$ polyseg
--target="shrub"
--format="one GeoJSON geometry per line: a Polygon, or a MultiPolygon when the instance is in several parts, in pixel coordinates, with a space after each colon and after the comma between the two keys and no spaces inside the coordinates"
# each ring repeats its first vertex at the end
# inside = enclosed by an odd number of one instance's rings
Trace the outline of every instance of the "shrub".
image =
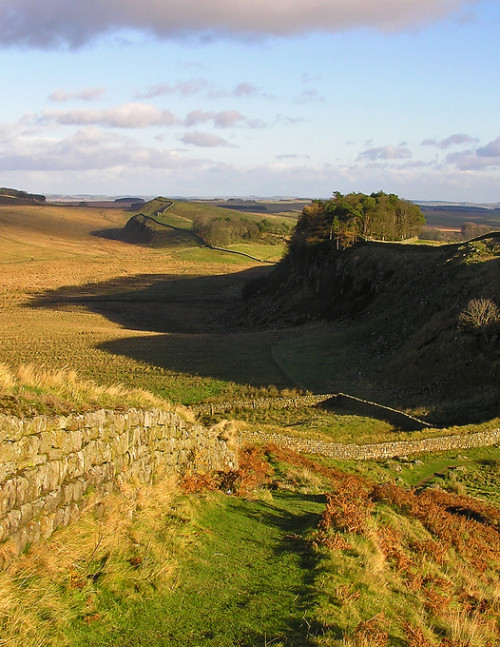
{"type": "Polygon", "coordinates": [[[467,306],[460,314],[459,319],[462,326],[467,329],[473,329],[478,330],[495,323],[500,320],[500,311],[495,303],[490,298],[480,298],[478,299],[473,299],[468,302],[467,306]]]}

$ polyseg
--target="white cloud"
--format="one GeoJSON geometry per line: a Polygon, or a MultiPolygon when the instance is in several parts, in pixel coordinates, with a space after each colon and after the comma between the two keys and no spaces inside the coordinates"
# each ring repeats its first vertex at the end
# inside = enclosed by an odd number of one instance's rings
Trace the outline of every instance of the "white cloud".
{"type": "Polygon", "coordinates": [[[368,149],[359,154],[358,159],[381,160],[386,160],[407,159],[412,156],[410,150],[405,147],[384,146],[382,147],[377,147],[368,149]]]}
{"type": "Polygon", "coordinates": [[[496,139],[489,143],[484,147],[477,149],[477,154],[481,157],[495,157],[500,158],[500,136],[496,138],[496,139]]]}
{"type": "Polygon", "coordinates": [[[181,139],[182,142],[186,144],[191,144],[200,147],[213,147],[228,146],[230,145],[227,141],[220,137],[209,133],[195,131],[190,133],[186,133],[181,139]]]}
{"type": "Polygon", "coordinates": [[[97,88],[88,88],[70,92],[58,89],[53,92],[48,98],[50,100],[56,102],[64,102],[74,100],[92,101],[101,97],[105,93],[105,89],[101,87],[97,88]]]}
{"type": "Polygon", "coordinates": [[[115,128],[145,128],[153,126],[171,126],[179,123],[178,119],[168,110],[161,110],[151,105],[138,103],[128,103],[115,108],[98,110],[90,109],[81,109],[65,111],[45,111],[39,119],[40,123],[55,123],[61,125],[71,125],[75,126],[88,125],[97,125],[115,128]]]}
{"type": "Polygon", "coordinates": [[[80,47],[100,35],[123,29],[132,29],[155,35],[160,38],[178,37],[187,34],[237,35],[241,36],[302,34],[313,31],[338,31],[361,27],[369,27],[382,31],[398,31],[435,21],[473,6],[478,0],[377,0],[310,0],[276,0],[269,2],[250,0],[169,0],[151,0],[139,3],[134,0],[53,0],[1,0],[0,5],[0,42],[6,45],[23,45],[46,48],[63,46],[80,47]]]}
{"type": "Polygon", "coordinates": [[[422,146],[433,146],[442,149],[446,149],[453,146],[457,146],[465,144],[474,144],[478,142],[478,139],[462,133],[458,133],[450,136],[442,140],[430,139],[426,139],[422,141],[422,146]]]}
{"type": "Polygon", "coordinates": [[[479,171],[483,169],[500,168],[500,136],[486,145],[473,150],[462,151],[457,153],[451,154],[446,157],[446,162],[451,165],[455,166],[461,170],[466,171],[474,170],[479,171]]]}
{"type": "Polygon", "coordinates": [[[4,171],[55,171],[62,170],[75,172],[76,176],[82,170],[106,169],[121,166],[151,168],[175,168],[198,164],[198,162],[180,155],[178,151],[144,146],[134,140],[124,136],[111,135],[93,127],[87,127],[64,139],[53,139],[48,137],[20,135],[9,142],[9,147],[0,148],[0,169],[4,171]]]}

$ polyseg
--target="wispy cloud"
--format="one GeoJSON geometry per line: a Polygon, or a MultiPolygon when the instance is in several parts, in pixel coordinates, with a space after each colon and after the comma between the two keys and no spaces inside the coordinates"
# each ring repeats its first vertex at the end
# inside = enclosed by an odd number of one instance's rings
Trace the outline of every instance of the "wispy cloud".
{"type": "Polygon", "coordinates": [[[48,98],[50,101],[59,102],[65,102],[75,100],[92,101],[99,98],[104,95],[105,91],[104,87],[99,87],[95,88],[87,88],[75,91],[66,91],[59,89],[54,91],[48,98]]]}
{"type": "Polygon", "coordinates": [[[279,155],[276,155],[276,159],[281,160],[293,160],[306,159],[308,160],[312,158],[308,155],[296,154],[283,154],[279,155]]]}
{"type": "Polygon", "coordinates": [[[63,111],[46,111],[37,119],[41,123],[55,123],[61,125],[79,126],[84,125],[96,125],[114,128],[147,128],[153,126],[171,126],[181,123],[169,110],[161,110],[151,105],[136,103],[128,103],[114,108],[101,110],[89,109],[82,109],[63,111]]]}
{"type": "Polygon", "coordinates": [[[377,147],[368,149],[362,152],[358,157],[359,160],[367,159],[370,160],[390,160],[407,159],[412,156],[411,151],[407,148],[403,146],[396,147],[388,145],[390,146],[377,147]]]}
{"type": "Polygon", "coordinates": [[[212,122],[215,127],[220,128],[230,128],[235,126],[249,123],[246,117],[238,111],[234,110],[230,110],[215,112],[199,110],[189,112],[184,121],[184,126],[191,127],[210,122],[212,122]]]}
{"type": "Polygon", "coordinates": [[[210,88],[210,84],[205,78],[196,78],[185,81],[178,81],[174,84],[166,83],[159,84],[152,86],[145,91],[136,93],[136,98],[152,98],[167,95],[177,94],[183,97],[187,97],[195,95],[210,88]]]}
{"type": "Polygon", "coordinates": [[[277,0],[257,3],[253,0],[240,0],[236,3],[225,0],[213,0],[201,3],[197,0],[171,0],[167,2],[153,1],[139,3],[135,0],[86,0],[84,12],[80,3],[60,0],[3,0],[0,5],[0,41],[5,45],[21,45],[40,48],[67,46],[77,48],[104,34],[125,29],[135,30],[162,38],[182,37],[191,34],[245,37],[259,35],[280,35],[301,34],[313,31],[335,31],[363,27],[369,27],[382,31],[397,31],[432,22],[474,6],[477,0],[422,0],[417,3],[413,0],[335,0],[317,0],[308,3],[303,0],[277,0]]]}
{"type": "Polygon", "coordinates": [[[196,95],[201,95],[206,98],[210,99],[233,98],[264,97],[270,96],[249,82],[240,82],[228,90],[216,87],[205,78],[194,78],[184,81],[180,80],[174,83],[165,83],[157,84],[143,91],[135,93],[137,98],[152,98],[167,95],[177,95],[183,97],[188,97],[196,95]]]}
{"type": "Polygon", "coordinates": [[[446,149],[455,146],[476,144],[479,140],[466,134],[460,133],[456,133],[446,138],[441,140],[431,139],[426,139],[422,141],[422,146],[431,146],[436,147],[442,149],[446,149]]]}
{"type": "Polygon", "coordinates": [[[315,102],[324,102],[325,98],[318,90],[314,89],[309,89],[301,92],[297,98],[296,97],[296,102],[300,103],[315,102]]]}

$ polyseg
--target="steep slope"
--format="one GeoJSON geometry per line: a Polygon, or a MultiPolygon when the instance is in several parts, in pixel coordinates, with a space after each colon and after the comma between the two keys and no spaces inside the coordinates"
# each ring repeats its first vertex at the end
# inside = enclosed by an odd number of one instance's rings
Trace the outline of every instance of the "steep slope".
{"type": "Polygon", "coordinates": [[[291,251],[267,278],[247,286],[246,321],[261,325],[303,324],[315,319],[336,321],[336,333],[325,339],[323,354],[340,339],[339,331],[349,330],[350,339],[363,349],[348,360],[350,374],[358,373],[380,389],[391,391],[391,398],[409,406],[431,403],[444,419],[471,420],[483,418],[487,411],[495,416],[500,410],[497,386],[500,380],[500,306],[499,235],[492,234],[488,239],[460,245],[441,247],[360,242],[345,250],[337,250],[334,241],[326,241],[291,251]]]}

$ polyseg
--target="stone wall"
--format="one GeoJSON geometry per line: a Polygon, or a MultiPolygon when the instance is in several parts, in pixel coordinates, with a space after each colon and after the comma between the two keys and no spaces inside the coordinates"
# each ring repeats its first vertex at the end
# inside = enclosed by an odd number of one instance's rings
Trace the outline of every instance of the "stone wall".
{"type": "Polygon", "coordinates": [[[188,423],[176,413],[158,410],[150,411],[131,410],[123,413],[102,410],[92,413],[62,417],[49,417],[41,416],[31,419],[0,415],[0,542],[9,539],[18,551],[42,537],[47,539],[58,526],[66,525],[78,517],[83,497],[91,488],[105,495],[122,482],[133,479],[147,484],[168,474],[181,473],[188,467],[201,470],[218,469],[237,466],[235,456],[222,437],[196,424],[188,423]]]}
{"type": "Polygon", "coordinates": [[[241,400],[237,400],[226,402],[216,402],[191,405],[190,410],[199,415],[210,415],[222,413],[228,413],[240,409],[277,409],[289,409],[313,406],[335,397],[332,393],[327,395],[311,395],[291,397],[273,397],[241,400]]]}
{"type": "Polygon", "coordinates": [[[242,437],[246,442],[265,444],[273,443],[279,446],[289,448],[302,453],[317,454],[340,460],[377,460],[394,457],[402,457],[421,453],[451,450],[461,450],[495,445],[500,443],[500,428],[489,431],[466,434],[459,434],[413,440],[396,441],[363,445],[335,443],[317,440],[285,436],[280,434],[271,434],[263,432],[254,432],[246,431],[242,433],[242,437]]]}
{"type": "Polygon", "coordinates": [[[399,429],[410,431],[433,427],[430,424],[406,413],[386,406],[342,393],[337,394],[305,395],[306,396],[265,398],[227,402],[219,402],[196,405],[191,406],[191,410],[200,415],[209,415],[232,412],[241,409],[289,409],[316,406],[320,405],[325,408],[344,409],[346,413],[386,420],[399,429]]]}

